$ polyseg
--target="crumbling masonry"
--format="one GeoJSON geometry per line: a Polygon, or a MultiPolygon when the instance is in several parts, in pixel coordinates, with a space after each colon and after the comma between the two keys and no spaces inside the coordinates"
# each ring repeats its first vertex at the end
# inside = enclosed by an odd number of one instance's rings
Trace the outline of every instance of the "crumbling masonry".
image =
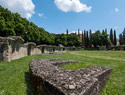
{"type": "Polygon", "coordinates": [[[40,60],[32,60],[30,64],[30,68],[31,78],[33,85],[33,86],[35,90],[35,95],[99,95],[99,94],[101,90],[104,86],[107,80],[109,79],[112,69],[111,69],[107,67],[94,66],[89,68],[85,68],[77,70],[65,70],[58,67],[64,64],[72,64],[77,62],[75,61],[56,61],[53,59],[42,59],[40,60]]]}
{"type": "Polygon", "coordinates": [[[24,39],[20,38],[22,37],[16,36],[10,36],[8,37],[0,37],[0,61],[7,61],[9,62],[13,60],[21,58],[25,56],[37,54],[46,53],[60,52],[69,51],[81,50],[81,48],[77,47],[69,47],[59,46],[45,45],[41,45],[37,46],[35,43],[31,42],[24,43],[24,39]]]}

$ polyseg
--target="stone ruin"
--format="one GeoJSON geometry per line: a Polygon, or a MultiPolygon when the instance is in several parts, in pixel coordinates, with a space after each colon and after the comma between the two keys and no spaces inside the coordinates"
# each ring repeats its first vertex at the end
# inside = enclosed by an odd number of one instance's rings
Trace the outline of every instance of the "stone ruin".
{"type": "Polygon", "coordinates": [[[11,36],[9,37],[0,37],[0,61],[9,61],[21,58],[22,57],[27,56],[27,48],[24,44],[23,45],[24,41],[21,37],[18,36],[14,37],[16,36],[11,36]]]}
{"type": "Polygon", "coordinates": [[[120,45],[118,46],[112,46],[107,49],[109,50],[116,50],[125,51],[125,45],[120,45]]]}
{"type": "Polygon", "coordinates": [[[10,61],[24,57],[30,55],[38,54],[47,53],[53,53],[69,51],[81,50],[83,48],[77,47],[68,47],[60,46],[44,45],[38,45],[38,47],[35,43],[31,42],[23,43],[25,42],[24,39],[23,39],[19,36],[10,36],[8,37],[0,37],[0,61],[6,61],[10,62],[10,61]]]}
{"type": "Polygon", "coordinates": [[[76,70],[67,70],[59,68],[59,66],[67,64],[70,64],[77,63],[77,61],[60,61],[56,59],[38,59],[36,60],[32,60],[30,64],[30,68],[31,80],[35,91],[35,95],[99,95],[100,92],[106,83],[106,82],[109,78],[112,71],[113,70],[107,67],[95,66],[88,68],[84,68],[76,70]]]}

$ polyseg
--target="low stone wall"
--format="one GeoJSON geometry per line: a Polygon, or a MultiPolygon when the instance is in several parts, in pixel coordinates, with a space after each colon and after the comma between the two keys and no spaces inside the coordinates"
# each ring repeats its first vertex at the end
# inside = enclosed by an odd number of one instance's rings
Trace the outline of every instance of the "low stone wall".
{"type": "Polygon", "coordinates": [[[9,43],[10,45],[9,46],[11,54],[10,58],[11,56],[10,60],[13,60],[21,58],[27,56],[27,47],[28,46],[24,45],[24,40],[20,37],[16,36],[18,37],[12,36],[8,37],[14,39],[14,40],[9,43]]]}
{"type": "Polygon", "coordinates": [[[41,47],[40,46],[36,46],[36,44],[32,42],[29,42],[24,44],[27,45],[28,49],[27,47],[28,55],[41,54],[42,52],[41,47]]]}
{"type": "Polygon", "coordinates": [[[113,46],[108,49],[110,50],[119,50],[124,51],[125,50],[125,46],[113,46]]]}
{"type": "Polygon", "coordinates": [[[24,39],[20,38],[22,37],[16,36],[10,36],[8,37],[0,37],[0,61],[9,61],[21,58],[25,56],[37,54],[46,53],[60,52],[69,51],[77,50],[81,50],[81,48],[73,47],[65,47],[61,45],[59,46],[46,45],[42,45],[36,46],[36,44],[32,42],[24,43],[24,39]]]}
{"type": "Polygon", "coordinates": [[[86,46],[85,50],[99,50],[99,47],[89,47],[87,48],[86,46]]]}
{"type": "Polygon", "coordinates": [[[33,86],[35,90],[35,95],[98,95],[108,79],[109,79],[112,69],[111,69],[107,67],[94,66],[89,68],[85,68],[77,70],[65,70],[58,67],[64,64],[70,64],[78,62],[76,61],[55,61],[51,59],[42,59],[40,60],[32,60],[30,64],[30,68],[31,78],[33,85],[33,86]]]}
{"type": "Polygon", "coordinates": [[[27,56],[27,46],[26,46],[22,43],[24,43],[24,40],[20,37],[16,36],[18,37],[11,36],[9,37],[0,37],[0,49],[1,53],[0,51],[2,58],[1,56],[0,61],[10,61],[16,59],[18,59],[22,57],[27,56]]]}
{"type": "Polygon", "coordinates": [[[53,48],[54,50],[54,46],[49,45],[46,47],[47,53],[53,53],[54,52],[53,48]]]}

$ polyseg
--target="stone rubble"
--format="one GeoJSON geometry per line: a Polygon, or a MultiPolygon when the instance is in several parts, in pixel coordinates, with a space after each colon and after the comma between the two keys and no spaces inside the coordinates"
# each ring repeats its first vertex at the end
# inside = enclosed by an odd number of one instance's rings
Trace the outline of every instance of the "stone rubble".
{"type": "Polygon", "coordinates": [[[109,79],[112,69],[111,69],[107,67],[95,66],[88,68],[84,68],[76,70],[65,70],[58,67],[62,65],[69,64],[78,63],[78,61],[58,61],[54,59],[40,59],[38,60],[32,60],[30,64],[30,68],[31,78],[35,92],[36,95],[98,95],[108,79],[109,79]]]}

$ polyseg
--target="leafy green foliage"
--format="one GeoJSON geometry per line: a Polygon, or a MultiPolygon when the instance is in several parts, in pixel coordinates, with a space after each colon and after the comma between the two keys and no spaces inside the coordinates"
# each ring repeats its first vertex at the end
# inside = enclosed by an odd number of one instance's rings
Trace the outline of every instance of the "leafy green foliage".
{"type": "Polygon", "coordinates": [[[111,29],[110,32],[110,40],[112,44],[114,43],[113,34],[113,29],[111,29]]]}
{"type": "Polygon", "coordinates": [[[68,28],[67,31],[67,35],[63,34],[56,34],[58,35],[54,34],[48,33],[45,29],[37,26],[32,22],[30,22],[25,18],[19,17],[21,16],[17,13],[12,13],[7,9],[5,9],[0,6],[0,36],[4,37],[11,36],[20,36],[27,42],[36,42],[34,43],[39,44],[56,45],[63,44],[65,46],[80,46],[80,41],[78,37],[79,36],[77,36],[73,34],[69,34],[68,36],[68,28]],[[68,38],[68,42],[67,40],[68,38]]]}
{"type": "Polygon", "coordinates": [[[95,47],[100,46],[108,46],[110,43],[110,39],[109,41],[107,32],[102,32],[102,34],[99,30],[97,31],[96,32],[92,34],[92,43],[95,47]]]}
{"type": "Polygon", "coordinates": [[[55,41],[56,45],[63,44],[61,45],[68,46],[77,46],[77,47],[81,45],[81,40],[80,42],[79,36],[74,33],[69,34],[68,35],[66,34],[59,34],[55,35],[55,41]]]}
{"type": "Polygon", "coordinates": [[[79,37],[79,36],[74,33],[72,33],[68,35],[67,39],[68,41],[67,42],[67,46],[77,46],[77,47],[81,45],[81,41],[79,37]]]}
{"type": "Polygon", "coordinates": [[[125,29],[124,27],[123,34],[122,32],[119,36],[119,41],[120,45],[125,45],[125,29]]]}
{"type": "Polygon", "coordinates": [[[24,40],[25,38],[26,43],[27,41],[31,42],[30,41],[34,42],[38,44],[43,44],[41,43],[48,44],[54,44],[54,36],[46,31],[42,28],[40,28],[34,24],[35,23],[30,22],[25,18],[19,17],[21,16],[17,13],[10,13],[12,12],[7,9],[5,9],[0,6],[0,36],[6,37],[9,36],[21,36],[24,40]],[[43,37],[45,38],[42,38],[43,37]]]}

